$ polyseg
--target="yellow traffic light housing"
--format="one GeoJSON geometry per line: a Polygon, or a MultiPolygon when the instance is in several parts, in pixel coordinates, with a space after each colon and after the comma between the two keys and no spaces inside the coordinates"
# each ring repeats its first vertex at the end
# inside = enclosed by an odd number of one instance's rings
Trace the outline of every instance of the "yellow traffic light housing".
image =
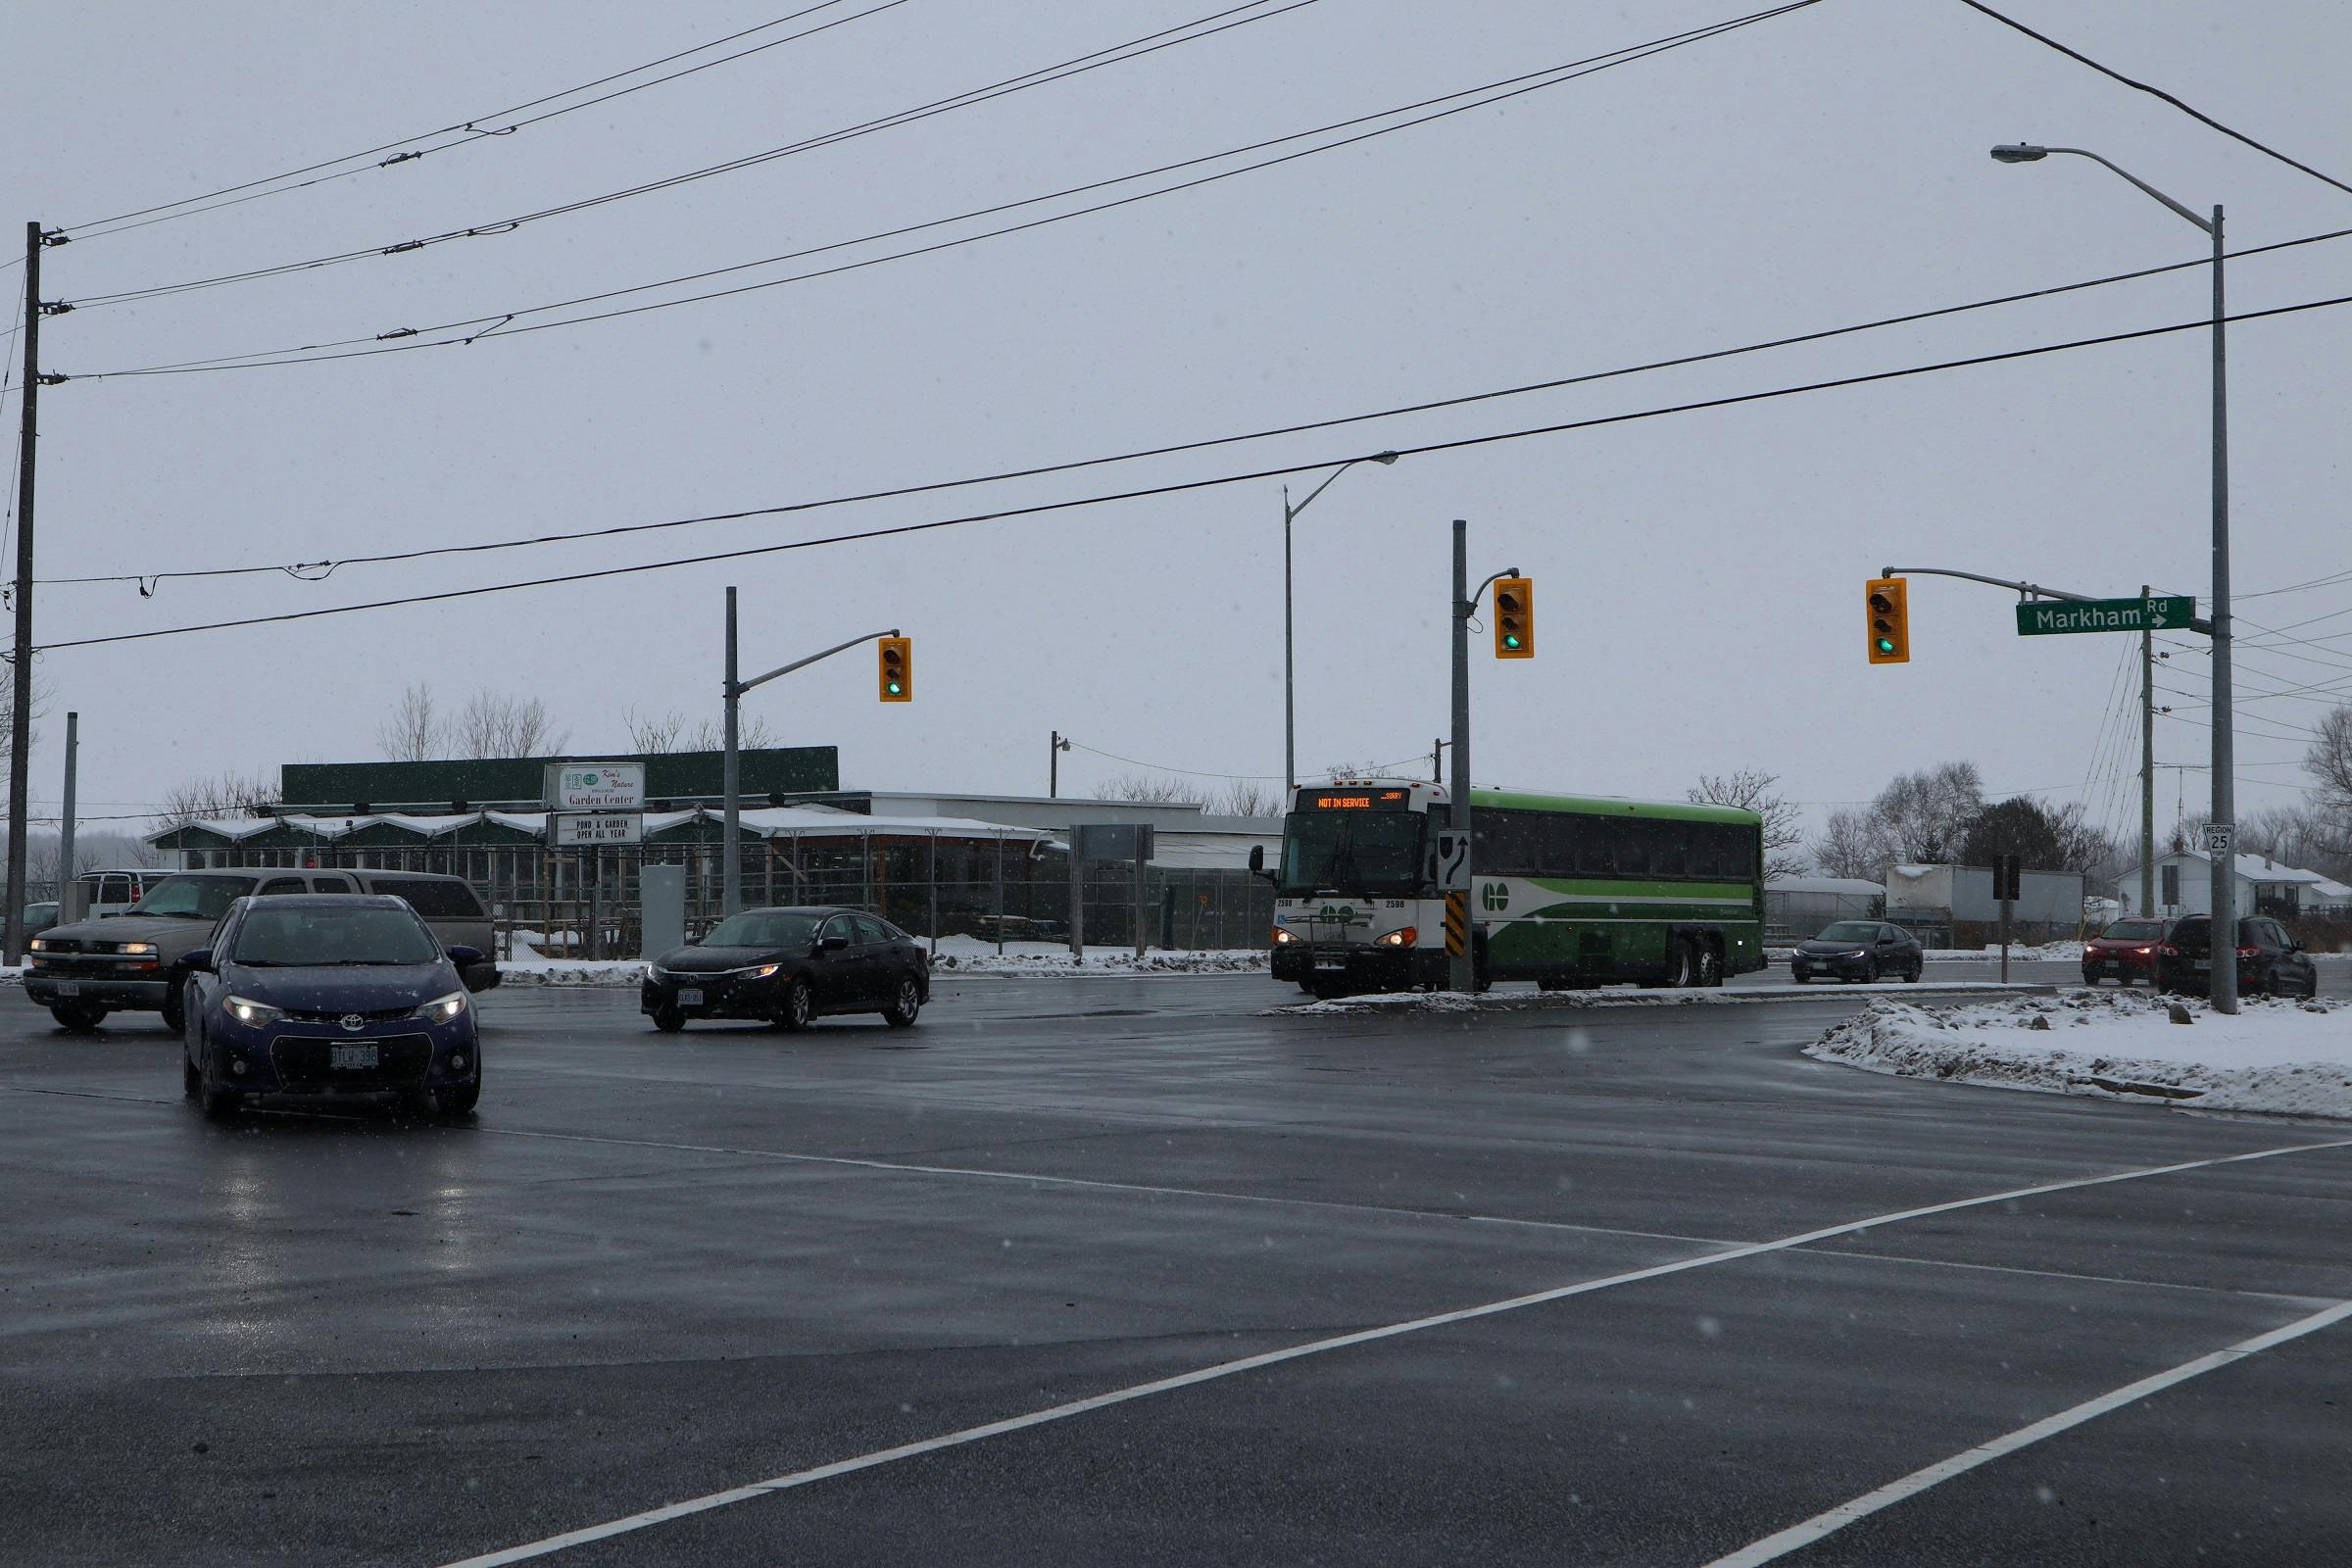
{"type": "Polygon", "coordinates": [[[1866,585],[1866,611],[1869,663],[1876,664],[1908,662],[1910,655],[1907,613],[1907,580],[1899,577],[1871,578],[1866,585]]]}
{"type": "Polygon", "coordinates": [[[892,636],[879,639],[878,648],[879,700],[886,703],[903,703],[912,701],[910,639],[903,636],[892,636]]]}
{"type": "Polygon", "coordinates": [[[1499,659],[1525,659],[1534,657],[1533,580],[1525,577],[1502,577],[1494,583],[1494,628],[1495,657],[1499,659]]]}

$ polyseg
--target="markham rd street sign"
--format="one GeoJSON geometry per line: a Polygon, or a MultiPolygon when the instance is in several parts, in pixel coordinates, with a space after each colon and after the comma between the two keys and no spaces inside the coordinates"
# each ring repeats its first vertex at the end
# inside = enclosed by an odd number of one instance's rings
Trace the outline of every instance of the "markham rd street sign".
{"type": "Polygon", "coordinates": [[[2194,616],[2194,599],[2182,596],[2082,601],[2032,601],[2016,605],[2017,628],[2020,635],[2105,632],[2132,632],[2189,628],[2194,616]]]}

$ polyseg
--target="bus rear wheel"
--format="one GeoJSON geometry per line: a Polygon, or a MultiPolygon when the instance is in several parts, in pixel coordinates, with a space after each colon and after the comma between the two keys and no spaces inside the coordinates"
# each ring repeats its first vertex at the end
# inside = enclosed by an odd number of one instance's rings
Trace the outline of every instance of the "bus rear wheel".
{"type": "Polygon", "coordinates": [[[1676,938],[1671,941],[1668,956],[1668,970],[1665,983],[1669,988],[1680,989],[1692,988],[1698,984],[1699,962],[1694,951],[1694,945],[1690,938],[1676,938]]]}
{"type": "Polygon", "coordinates": [[[1721,950],[1711,941],[1705,938],[1697,938],[1696,943],[1696,985],[1702,988],[1719,988],[1724,984],[1725,966],[1721,950]]]}

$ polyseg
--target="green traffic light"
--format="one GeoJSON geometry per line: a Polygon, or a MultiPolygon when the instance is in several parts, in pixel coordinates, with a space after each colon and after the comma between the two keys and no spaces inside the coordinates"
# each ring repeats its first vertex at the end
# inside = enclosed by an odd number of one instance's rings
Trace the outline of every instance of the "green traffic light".
{"type": "Polygon", "coordinates": [[[896,681],[888,682],[887,689],[891,695],[897,695],[901,693],[903,689],[902,685],[896,681]]]}
{"type": "Polygon", "coordinates": [[[1896,646],[1892,640],[1886,638],[1879,638],[1876,644],[1878,651],[1884,654],[1890,654],[1895,652],[1896,646]]]}

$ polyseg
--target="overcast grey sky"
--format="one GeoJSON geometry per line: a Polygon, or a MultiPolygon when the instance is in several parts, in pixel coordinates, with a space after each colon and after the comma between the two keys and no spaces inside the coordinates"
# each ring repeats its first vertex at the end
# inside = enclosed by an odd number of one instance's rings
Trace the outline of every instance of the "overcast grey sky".
{"type": "MultiPolygon", "coordinates": [[[[2202,235],[2083,159],[1998,167],[1986,147],[2018,138],[2093,148],[2198,210],[2223,201],[2240,246],[2352,226],[2352,200],[1949,0],[1830,0],[1803,12],[1508,102],[1196,190],[954,250],[734,298],[456,348],[220,374],[70,382],[42,394],[40,576],[306,561],[791,503],[1216,436],[1643,362],[2200,256],[2202,235]]],[[[1458,451],[1350,471],[1298,522],[1301,767],[1423,755],[1445,723],[1447,521],[1467,516],[1479,573],[1514,564],[1539,580],[1539,659],[1473,662],[1479,780],[1636,795],[1678,794],[1697,773],[1761,766],[1808,804],[1869,796],[1896,770],[1971,758],[1990,785],[2135,821],[2136,730],[2115,699],[2128,637],[2020,638],[1998,590],[1915,579],[1911,664],[1864,667],[1859,585],[1883,564],[1951,565],[2103,593],[2207,585],[2207,341],[2182,335],[1458,451]]],[[[35,801],[55,802],[65,709],[81,711],[86,809],[132,810],[189,774],[374,756],[377,719],[412,679],[455,705],[480,686],[545,699],[580,753],[623,745],[622,709],[716,711],[722,586],[739,583],[753,669],[889,623],[914,634],[919,701],[882,708],[863,653],[794,675],[747,700],[789,742],[838,744],[848,786],[1042,793],[1049,732],[1156,765],[1267,776],[1282,770],[1280,484],[1260,482],[469,602],[52,653],[35,801]]],[[[846,239],[1309,128],[1738,16],[1740,1],[1324,0],[1197,44],[724,177],[415,253],[61,317],[43,328],[45,367],[78,374],[331,340],[509,311],[846,239]]],[[[462,122],[770,20],[790,4],[8,4],[0,179],[12,251],[24,220],[79,224],[462,122]]],[[[612,190],[872,119],[1206,15],[1212,0],[909,0],[810,38],[517,131],[273,198],[47,251],[43,294],[72,300],[405,240],[612,190]]],[[[2191,270],[2060,299],[1446,412],[1040,479],[599,542],[283,577],[43,588],[40,644],[643,562],[1558,422],[2200,317],[2209,281],[2191,270]]],[[[2006,11],[2306,162],[2352,179],[2352,9],[2323,0],[2012,0],[2006,11]]],[[[2244,324],[2231,334],[2236,585],[2254,593],[2352,567],[2342,505],[2352,310],[2244,324]]],[[[2291,800],[2325,691],[2245,706],[2241,810],[2291,800]]],[[[2347,292],[2352,239],[2234,266],[2231,305],[2248,310],[2347,292]]],[[[2268,649],[2241,623],[2248,685],[2352,684],[2352,639],[2268,649]]],[[[2160,760],[2204,760],[2202,648],[2172,661],[2160,760]]],[[[2347,583],[2242,604],[2271,627],[2352,611],[2347,583]]],[[[1072,791],[1132,769],[1082,752],[1064,760],[1072,791]]]]}

